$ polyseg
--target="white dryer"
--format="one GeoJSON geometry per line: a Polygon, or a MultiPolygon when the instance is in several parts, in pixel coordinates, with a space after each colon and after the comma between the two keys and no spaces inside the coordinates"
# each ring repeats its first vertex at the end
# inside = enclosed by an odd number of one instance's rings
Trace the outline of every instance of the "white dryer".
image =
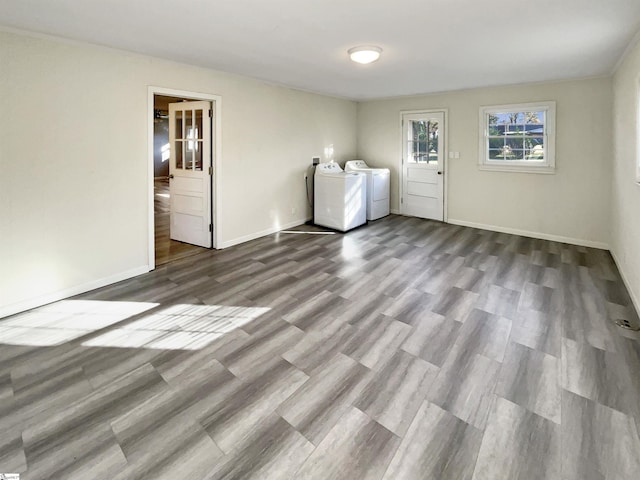
{"type": "Polygon", "coordinates": [[[361,173],[347,173],[335,162],[317,164],[314,179],[314,223],[323,226],[335,229],[344,232],[366,223],[366,176],[361,173]]]}
{"type": "Polygon", "coordinates": [[[362,160],[352,160],[345,163],[345,171],[350,172],[360,172],[366,174],[367,178],[367,220],[375,220],[384,217],[390,213],[390,170],[386,168],[376,168],[370,167],[362,160]]]}

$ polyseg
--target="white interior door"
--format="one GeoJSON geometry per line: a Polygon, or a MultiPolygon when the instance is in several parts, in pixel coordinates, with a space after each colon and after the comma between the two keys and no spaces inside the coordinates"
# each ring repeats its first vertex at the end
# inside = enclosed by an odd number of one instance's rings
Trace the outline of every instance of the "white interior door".
{"type": "Polygon", "coordinates": [[[444,217],[444,177],[445,125],[444,112],[408,113],[402,115],[403,148],[402,169],[401,214],[443,221],[444,217]]]}
{"type": "Polygon", "coordinates": [[[170,173],[170,238],[176,240],[208,248],[212,246],[212,208],[211,179],[212,171],[211,138],[212,132],[211,101],[194,101],[169,104],[170,173]]]}

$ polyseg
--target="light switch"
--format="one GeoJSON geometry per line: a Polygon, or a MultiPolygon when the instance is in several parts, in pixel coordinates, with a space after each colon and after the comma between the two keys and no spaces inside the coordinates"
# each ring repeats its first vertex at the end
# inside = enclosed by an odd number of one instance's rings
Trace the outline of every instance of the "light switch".
{"type": "Polygon", "coordinates": [[[454,152],[454,157],[455,159],[459,159],[460,157],[460,152],[454,152]]]}

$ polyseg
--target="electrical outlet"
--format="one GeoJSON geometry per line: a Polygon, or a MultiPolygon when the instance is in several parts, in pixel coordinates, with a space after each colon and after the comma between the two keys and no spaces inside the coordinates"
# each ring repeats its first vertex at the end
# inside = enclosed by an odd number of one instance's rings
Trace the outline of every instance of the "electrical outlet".
{"type": "Polygon", "coordinates": [[[291,214],[294,215],[295,215],[296,211],[296,207],[292,207],[291,210],[291,214]]]}

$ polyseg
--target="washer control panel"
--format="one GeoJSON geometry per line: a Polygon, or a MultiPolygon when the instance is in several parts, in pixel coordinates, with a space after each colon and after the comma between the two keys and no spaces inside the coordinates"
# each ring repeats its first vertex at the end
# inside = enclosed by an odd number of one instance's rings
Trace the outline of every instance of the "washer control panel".
{"type": "Polygon", "coordinates": [[[336,163],[330,162],[328,163],[320,163],[316,168],[316,173],[331,174],[339,173],[343,172],[342,168],[336,163]]]}

